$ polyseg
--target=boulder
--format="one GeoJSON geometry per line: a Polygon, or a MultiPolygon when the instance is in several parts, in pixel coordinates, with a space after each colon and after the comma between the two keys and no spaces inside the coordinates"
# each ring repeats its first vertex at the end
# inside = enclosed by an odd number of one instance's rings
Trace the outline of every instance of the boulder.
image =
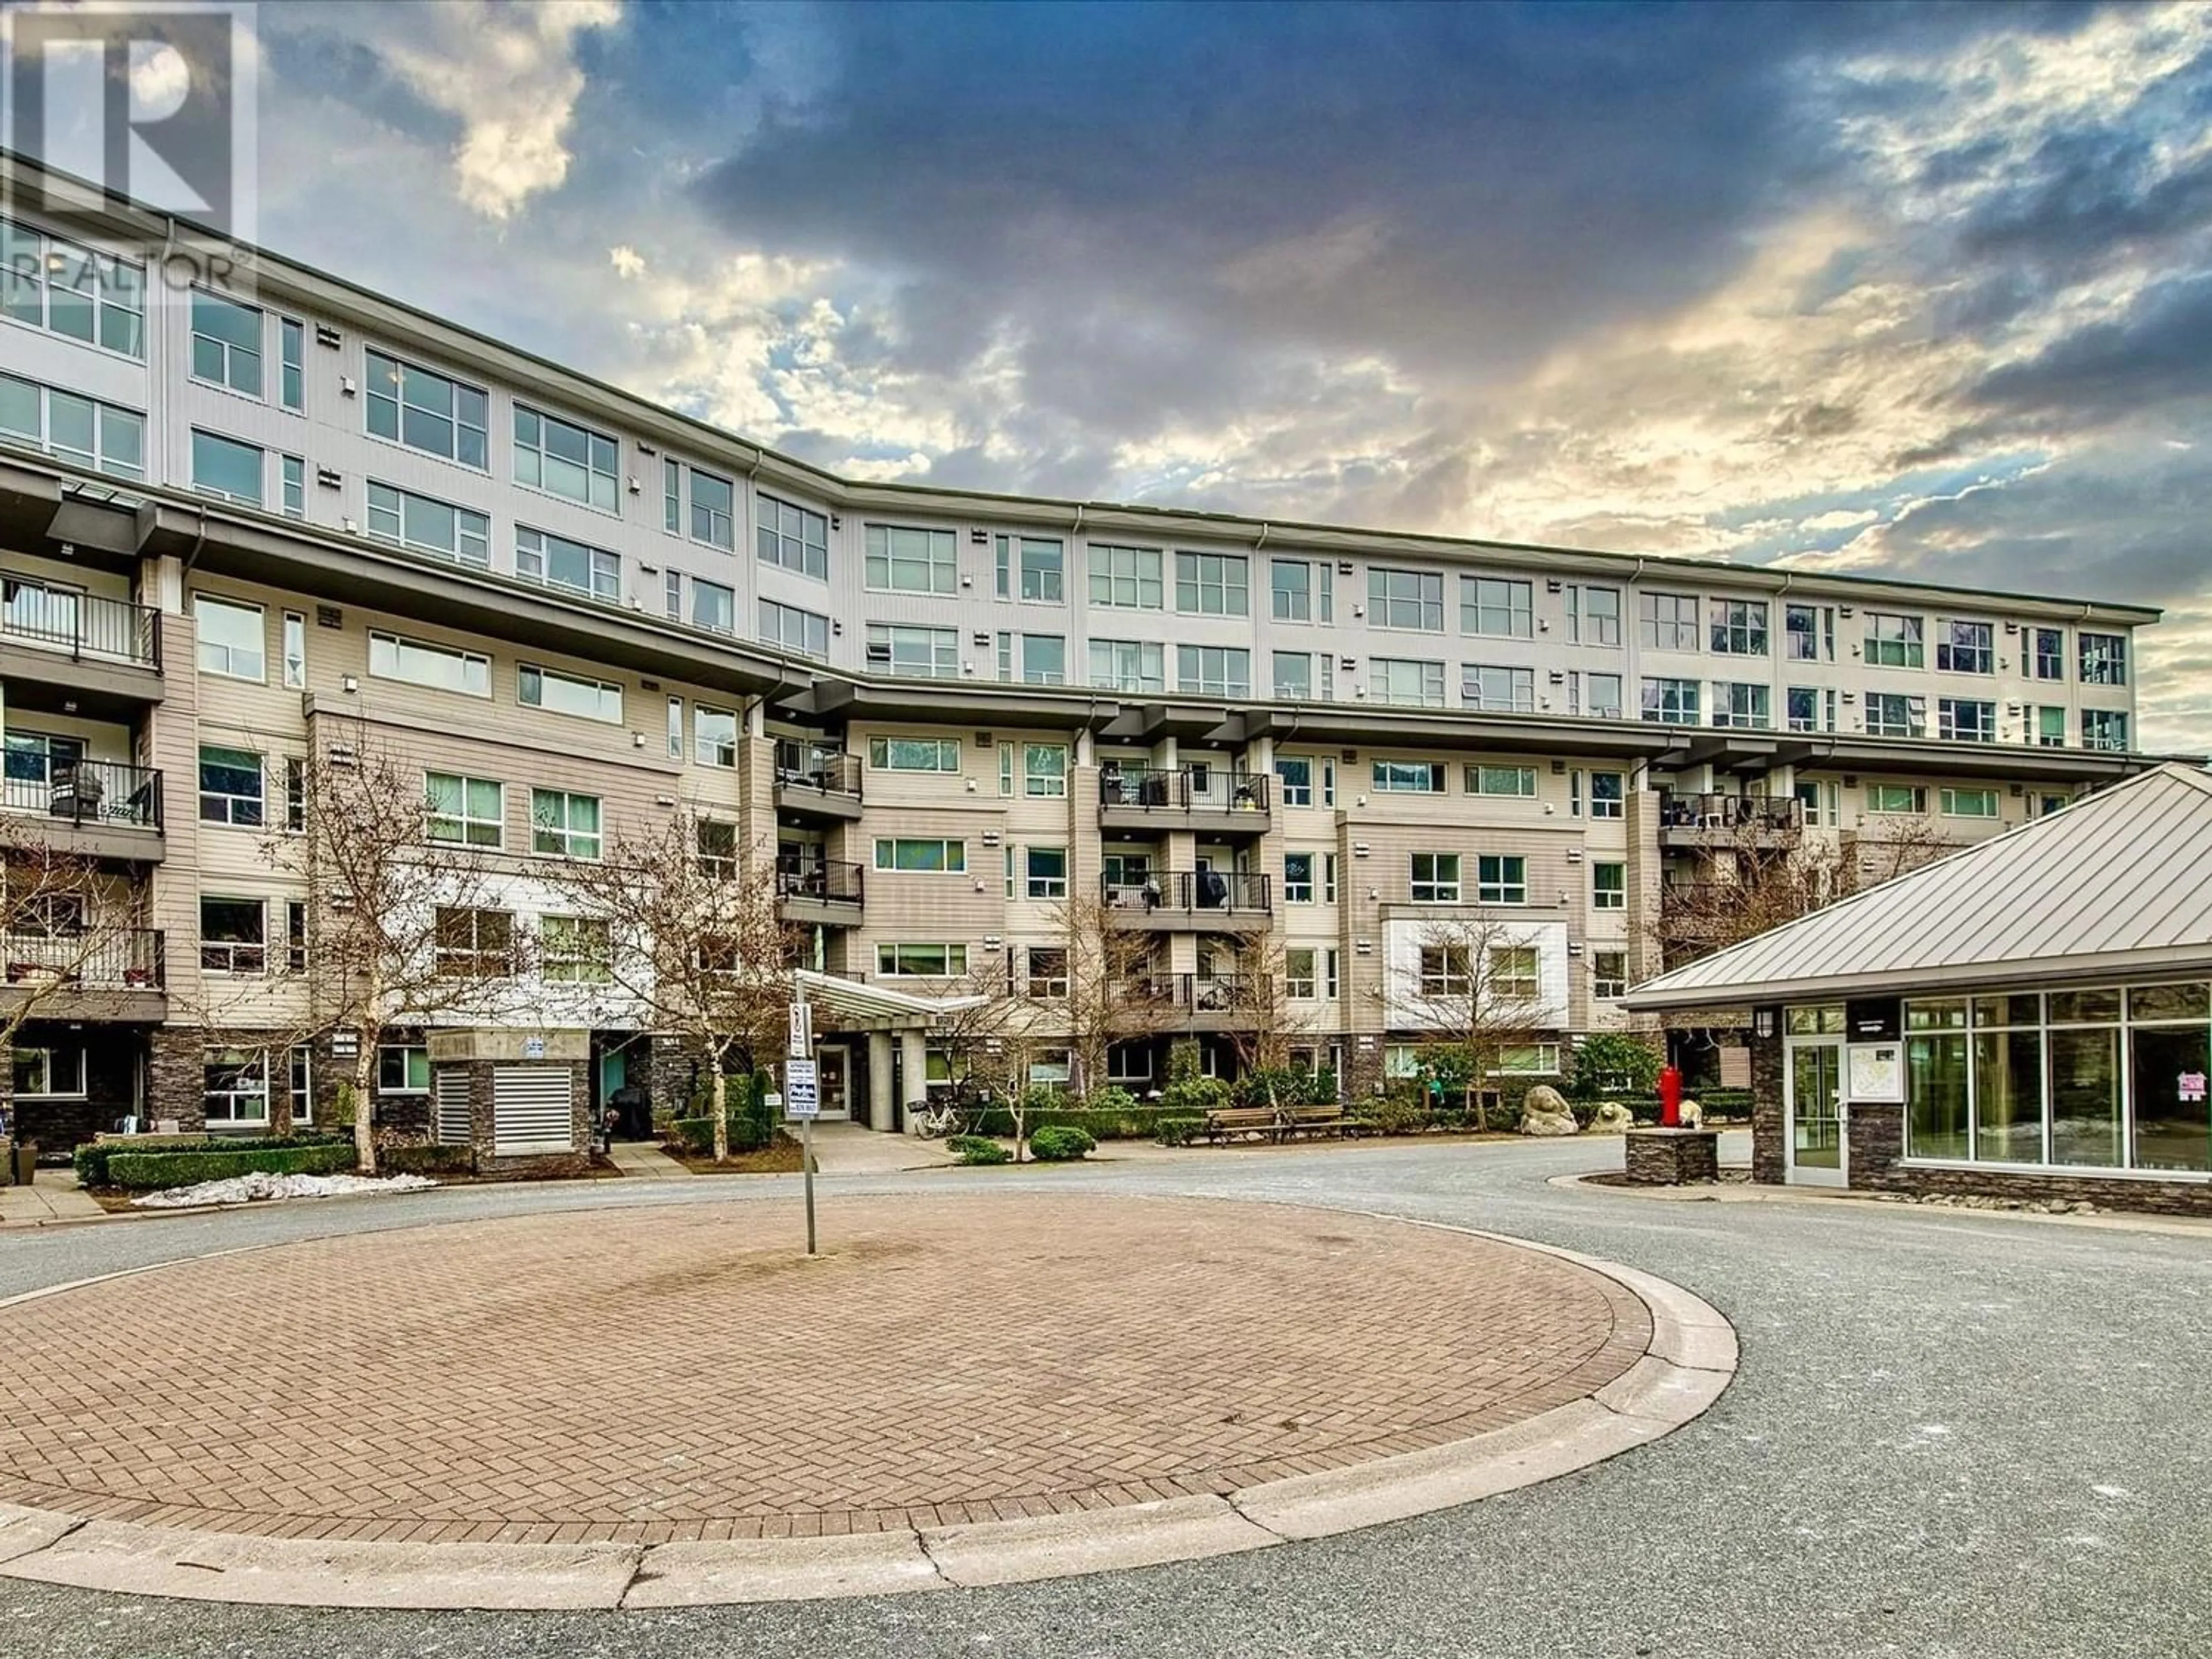
{"type": "Polygon", "coordinates": [[[1633,1116],[1629,1109],[1620,1102],[1608,1101],[1600,1103],[1595,1109],[1590,1127],[1593,1131],[1603,1133],[1624,1133],[1633,1125],[1633,1116]]]}
{"type": "Polygon", "coordinates": [[[1520,1132],[1525,1135],[1543,1136],[1575,1135],[1579,1127],[1566,1101],[1553,1087],[1540,1084],[1529,1090],[1523,1102],[1523,1114],[1520,1132]]]}

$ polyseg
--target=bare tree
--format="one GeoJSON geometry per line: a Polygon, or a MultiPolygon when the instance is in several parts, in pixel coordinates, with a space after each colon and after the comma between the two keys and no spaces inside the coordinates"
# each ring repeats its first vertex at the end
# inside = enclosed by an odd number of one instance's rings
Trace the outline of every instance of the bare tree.
{"type": "Polygon", "coordinates": [[[1081,1095],[1102,1086],[1109,1073],[1109,1055],[1114,1045],[1174,1029],[1178,1013],[1171,986],[1158,970],[1158,934],[1122,925],[1114,907],[1102,896],[1077,895],[1062,901],[1054,912],[1066,956],[1065,1025],[1071,1054],[1073,1087],[1081,1095]]]}
{"type": "Polygon", "coordinates": [[[46,819],[0,814],[0,963],[4,964],[4,984],[0,984],[0,1052],[11,1048],[19,1032],[64,998],[71,1018],[101,1018],[136,991],[156,988],[160,969],[130,884],[106,875],[96,861],[57,845],[46,819]]]}
{"type": "Polygon", "coordinates": [[[1273,1077],[1289,1069],[1292,1048],[1309,1028],[1307,1019],[1291,994],[1287,945],[1271,932],[1247,941],[1237,954],[1235,971],[1224,1000],[1235,1015],[1228,1034],[1241,1068],[1265,1077],[1273,1105],[1273,1077]]]}
{"type": "Polygon", "coordinates": [[[1539,948],[1510,924],[1492,916],[1471,915],[1434,920],[1422,926],[1411,961],[1392,963],[1382,993],[1392,1024],[1432,1031],[1433,1060],[1438,1070],[1458,1077],[1472,1093],[1478,1129],[1488,1128],[1482,1080],[1500,1072],[1510,1050],[1542,1040],[1558,1029],[1565,1014],[1545,1001],[1541,992],[1539,948]]]}
{"type": "Polygon", "coordinates": [[[585,916],[597,926],[604,981],[622,1013],[660,1033],[684,1036],[702,1049],[709,1064],[714,1156],[718,1164],[729,1158],[726,1072],[733,1060],[754,1071],[782,1050],[803,931],[783,920],[769,847],[737,848],[730,826],[685,806],[657,826],[631,830],[609,840],[598,862],[577,867],[570,884],[585,916]]]}

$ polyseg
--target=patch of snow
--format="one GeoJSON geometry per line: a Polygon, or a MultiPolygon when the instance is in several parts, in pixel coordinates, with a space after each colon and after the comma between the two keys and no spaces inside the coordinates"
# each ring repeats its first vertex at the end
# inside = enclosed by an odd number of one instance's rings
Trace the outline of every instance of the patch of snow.
{"type": "Polygon", "coordinates": [[[319,1175],[252,1173],[143,1194],[131,1200],[134,1206],[158,1209],[246,1203],[264,1200],[413,1192],[434,1188],[435,1181],[412,1174],[375,1178],[350,1175],[319,1175]]]}

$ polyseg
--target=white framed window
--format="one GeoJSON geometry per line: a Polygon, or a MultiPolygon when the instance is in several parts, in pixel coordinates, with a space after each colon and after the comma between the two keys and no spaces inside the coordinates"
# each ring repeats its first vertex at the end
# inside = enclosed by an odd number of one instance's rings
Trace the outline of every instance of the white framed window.
{"type": "Polygon", "coordinates": [[[367,486],[367,533],[372,538],[453,561],[479,569],[489,569],[489,519],[483,514],[371,480],[367,486]]]}
{"type": "Polygon", "coordinates": [[[2077,634],[2080,680],[2085,685],[2120,686],[2127,684],[2128,636],[2124,635],[2084,632],[2077,634]]]}
{"type": "Polygon", "coordinates": [[[144,477],[144,416],[13,375],[0,374],[0,440],[117,477],[142,481],[144,477]]]}
{"type": "Polygon", "coordinates": [[[1415,902],[1459,903],[1462,893],[1461,855],[1452,853],[1413,853],[1409,861],[1409,887],[1411,900],[1415,902]]]}
{"type": "Polygon", "coordinates": [[[427,1046],[421,1044],[380,1044],[378,1049],[377,1092],[381,1095],[427,1095],[430,1086],[430,1069],[427,1046]]]}
{"type": "Polygon", "coordinates": [[[1176,611],[1182,614],[1243,617],[1249,615],[1249,560],[1243,555],[1180,552],[1176,554],[1176,611]]]}
{"type": "Polygon", "coordinates": [[[1794,661],[1834,660],[1834,608],[1792,604],[1784,606],[1786,658],[1794,661]]]}
{"type": "Polygon", "coordinates": [[[1537,795],[1537,774],[1534,767],[1471,763],[1465,767],[1465,792],[1473,795],[1533,799],[1537,795]]]}
{"type": "Polygon", "coordinates": [[[1695,680],[1647,677],[1641,684],[1642,717],[1644,721],[1668,724],[1696,725],[1699,719],[1699,684],[1695,680]]]}
{"type": "Polygon", "coordinates": [[[1275,769],[1282,804],[1285,806],[1310,806],[1313,802],[1313,763],[1310,757],[1278,755],[1275,758],[1275,769]]]}
{"type": "Polygon", "coordinates": [[[1625,718],[1623,695],[1623,677],[1616,673],[1593,673],[1582,676],[1581,684],[1587,687],[1587,708],[1583,710],[1589,717],[1618,720],[1625,718]]]}
{"type": "Polygon", "coordinates": [[[1950,620],[1940,623],[1937,646],[1937,666],[1940,671],[1988,675],[1995,672],[1994,623],[1950,620]]]}
{"type": "Polygon", "coordinates": [[[1319,950],[1316,947],[1292,947],[1285,950],[1285,995],[1292,1000],[1313,1000],[1318,999],[1320,992],[1318,960],[1319,950]]]}
{"type": "Polygon", "coordinates": [[[693,717],[695,756],[699,765],[724,769],[735,768],[738,744],[738,717],[734,712],[719,709],[702,704],[695,707],[693,717]]]}
{"type": "Polygon", "coordinates": [[[372,677],[482,697],[490,696],[490,666],[489,658],[481,653],[374,630],[369,635],[369,672],[372,677]]]}
{"type": "Polygon", "coordinates": [[[281,318],[279,323],[281,367],[280,371],[280,390],[282,406],[289,410],[300,411],[304,410],[304,325],[298,319],[281,318]]]}
{"type": "Polygon", "coordinates": [[[1066,847],[1030,846],[1024,848],[1025,895],[1031,900],[1065,899],[1068,890],[1068,857],[1066,847]]]}
{"type": "Polygon", "coordinates": [[[1337,902],[1339,890],[1338,872],[1338,854],[1332,851],[1322,854],[1321,860],[1322,884],[1322,901],[1326,903],[1337,902]]]}
{"type": "Polygon", "coordinates": [[[1591,863],[1592,885],[1592,909],[1602,911],[1620,911],[1626,909],[1626,865],[1618,861],[1598,861],[1591,863]]]}
{"type": "Polygon", "coordinates": [[[1279,701],[1309,701],[1313,699],[1315,684],[1312,653],[1302,652],[1278,651],[1272,652],[1273,679],[1273,696],[1279,701]]]}
{"type": "Polygon", "coordinates": [[[1532,714],[1536,710],[1533,668],[1466,664],[1462,665],[1462,703],[1467,708],[1485,712],[1532,714]]]}
{"type": "Polygon", "coordinates": [[[872,769],[885,771],[956,774],[960,770],[960,749],[957,739],[878,737],[869,739],[869,764],[872,769]]]}
{"type": "Polygon", "coordinates": [[[999,534],[994,538],[995,568],[995,593],[1000,599],[1018,598],[1024,602],[1058,604],[1065,603],[1065,544],[1057,539],[999,534]]]}
{"type": "Polygon", "coordinates": [[[504,792],[501,781],[433,771],[426,773],[427,836],[432,842],[495,850],[504,846],[504,792]]]}
{"type": "Polygon", "coordinates": [[[1995,788],[1943,787],[1940,792],[1941,812],[1947,817],[1982,819],[1997,819],[2001,811],[1999,792],[1995,788]]]}
{"type": "Polygon", "coordinates": [[[1285,852],[1284,855],[1283,893],[1285,903],[1306,904],[1314,902],[1316,896],[1315,868],[1316,854],[1310,851],[1285,852]]]}
{"type": "Polygon", "coordinates": [[[10,319],[138,360],[144,356],[144,274],[142,265],[85,248],[9,220],[0,219],[0,313],[10,319]]]}
{"type": "Polygon", "coordinates": [[[1306,623],[1316,620],[1315,600],[1315,566],[1304,560],[1275,559],[1270,562],[1271,613],[1273,620],[1306,623]]]}
{"type": "Polygon", "coordinates": [[[86,1097],[86,1054],[82,1045],[65,1046],[18,1046],[13,1049],[13,1094],[17,1097],[75,1098],[86,1097]]]}
{"type": "Polygon", "coordinates": [[[1765,729],[1771,726],[1771,688],[1764,684],[1716,682],[1712,685],[1713,699],[1711,722],[1715,726],[1765,729]]]}
{"type": "Polygon", "coordinates": [[[606,603],[619,603],[621,597],[621,559],[619,554],[520,525],[516,529],[515,569],[519,578],[583,595],[606,603]]]}
{"type": "Polygon", "coordinates": [[[959,673],[958,640],[956,629],[871,623],[867,633],[867,664],[870,668],[908,678],[957,678],[959,673]]]}
{"type": "Polygon", "coordinates": [[[1922,816],[1927,812],[1927,792],[1924,787],[1892,783],[1872,783],[1866,787],[1867,806],[1870,813],[1891,816],[1922,816]]]}
{"type": "Polygon", "coordinates": [[[957,591],[957,541],[953,531],[870,523],[865,526],[865,580],[869,590],[929,595],[951,595],[957,591]]]}
{"type": "Polygon", "coordinates": [[[240,976],[258,975],[266,972],[266,907],[264,900],[204,896],[199,902],[200,965],[203,972],[240,976]]]}
{"type": "Polygon", "coordinates": [[[542,976],[549,983],[605,983],[611,981],[611,929],[605,918],[546,914],[539,919],[539,936],[543,951],[542,976]]]}
{"type": "Polygon", "coordinates": [[[680,535],[683,529],[682,465],[674,459],[664,459],[662,471],[664,511],[664,529],[667,533],[680,535]]]}
{"type": "Polygon", "coordinates": [[[198,819],[202,823],[259,829],[265,823],[265,779],[262,756],[252,750],[203,744],[198,750],[198,819]]]}
{"type": "Polygon", "coordinates": [[[1372,763],[1371,777],[1372,789],[1378,793],[1443,794],[1447,793],[1446,768],[1443,763],[1393,760],[1377,760],[1372,763]]]}
{"type": "Polygon", "coordinates": [[[966,871],[965,842],[960,839],[937,837],[878,837],[874,842],[874,867],[878,871],[905,873],[963,873],[966,871]]]}
{"type": "Polygon", "coordinates": [[[623,688],[619,685],[525,663],[518,666],[518,701],[525,706],[616,725],[623,723],[623,688]]]}
{"type": "Polygon", "coordinates": [[[1640,642],[1647,647],[1680,652],[1697,652],[1699,645],[1699,603],[1697,596],[1647,591],[1638,593],[1640,642]]]}
{"type": "Polygon", "coordinates": [[[1370,624],[1381,628],[1433,632],[1443,631],[1443,574],[1370,565],[1368,571],[1370,624]]]}
{"type": "Polygon", "coordinates": [[[192,597],[197,638],[197,665],[201,672],[259,683],[266,679],[266,641],[264,612],[260,605],[199,592],[192,597]]]}
{"type": "Polygon", "coordinates": [[[1992,701],[1948,698],[1938,699],[1938,734],[1941,738],[1954,741],[1994,744],[1997,739],[1996,704],[1992,701]]]}
{"type": "Polygon", "coordinates": [[[702,629],[728,635],[735,634],[736,592],[730,586],[695,577],[691,583],[693,599],[691,623],[702,629]]]}
{"type": "Polygon", "coordinates": [[[258,399],[264,396],[264,313],[259,310],[195,287],[190,295],[191,377],[258,399]]]}
{"type": "Polygon", "coordinates": [[[1250,694],[1250,653],[1246,647],[1181,645],[1177,647],[1178,665],[1178,691],[1221,697],[1248,697],[1250,694]]]}
{"type": "Polygon", "coordinates": [[[510,976],[514,971],[514,915],[508,911],[483,908],[439,906],[434,917],[435,973],[441,977],[495,978],[510,976]]]}
{"type": "Polygon", "coordinates": [[[695,854],[699,868],[717,879],[730,879],[738,872],[738,825],[728,821],[702,818],[696,820],[695,833],[695,854]]]}
{"type": "Polygon", "coordinates": [[[1088,551],[1090,603],[1104,607],[1159,611],[1164,608],[1163,551],[1159,549],[1092,544],[1088,551]]]}
{"type": "Polygon", "coordinates": [[[664,603],[668,619],[680,621],[682,617],[683,576],[681,571],[671,568],[664,573],[664,603]]]}
{"type": "Polygon", "coordinates": [[[1592,772],[1589,776],[1590,816],[1593,819],[1603,818],[1620,819],[1625,816],[1626,775],[1616,772],[1592,772]]]}
{"type": "Polygon", "coordinates": [[[1027,744],[1024,745],[1024,795],[1029,798],[1065,798],[1067,789],[1068,749],[1065,744],[1027,744]]]}
{"type": "Polygon", "coordinates": [[[266,1049],[211,1048],[203,1050],[203,1109],[207,1124],[228,1126],[266,1123],[270,1113],[266,1049]]]}
{"type": "Polygon", "coordinates": [[[800,654],[823,659],[829,655],[830,620],[827,617],[762,598],[759,603],[760,637],[763,641],[800,654]]]}
{"type": "Polygon", "coordinates": [[[1431,998],[1465,997],[1472,991],[1472,976],[1468,951],[1464,945],[1446,945],[1420,946],[1417,969],[1420,995],[1431,998]]]}
{"type": "Polygon", "coordinates": [[[279,457],[281,510],[285,516],[298,519],[305,519],[305,464],[303,457],[284,453],[279,457]]]}
{"type": "Polygon", "coordinates": [[[285,814],[284,829],[288,834],[303,834],[307,828],[307,795],[306,762],[302,757],[289,756],[283,759],[285,814]]]}
{"type": "Polygon", "coordinates": [[[1464,575],[1461,579],[1461,631],[1466,635],[1520,638],[1531,637],[1534,630],[1532,584],[1525,580],[1464,575]]]}
{"type": "Polygon", "coordinates": [[[957,976],[967,971],[968,945],[957,943],[886,943],[877,945],[877,974],[883,977],[917,976],[939,978],[957,976]]]}
{"type": "Polygon", "coordinates": [[[261,447],[196,428],[191,432],[191,474],[193,488],[201,493],[240,504],[258,507],[264,502],[265,452],[261,447]]]}
{"type": "Polygon", "coordinates": [[[2125,711],[2085,709],[2081,713],[2082,747],[2094,750],[2124,752],[2129,749],[2130,717],[2125,711]]]}
{"type": "Polygon", "coordinates": [[[1591,995],[1601,1001],[1616,1000],[1626,994],[1627,985],[1626,951],[1595,951],[1591,954],[1592,969],[1591,995]]]}
{"type": "Polygon", "coordinates": [[[2064,632],[2063,629],[2037,628],[2033,632],[2033,677],[2039,680],[2062,681],[2066,678],[2064,632]]]}
{"type": "MultiPolygon", "coordinates": [[[[1560,1071],[1560,1047],[1553,1042],[1507,1045],[1499,1050],[1499,1063],[1493,1074],[1558,1075],[1560,1071]]],[[[1526,994],[1532,998],[1535,994],[1532,991],[1526,994]]]]}
{"type": "Polygon", "coordinates": [[[370,434],[480,471],[488,470],[488,398],[482,389],[373,349],[366,354],[365,398],[367,428],[370,434]]]}
{"type": "Polygon", "coordinates": [[[1508,1000],[1534,1000],[1540,994],[1539,950],[1534,945],[1492,945],[1489,951],[1488,988],[1494,997],[1508,1000]]]}
{"type": "Polygon", "coordinates": [[[1000,635],[1001,648],[1001,679],[1012,679],[1012,649],[1018,647],[1021,684],[1055,685],[1066,684],[1065,636],[1056,635],[1024,634],[1012,636],[1003,633],[1000,635]]]}
{"type": "Polygon", "coordinates": [[[1872,735],[1918,738],[1926,737],[1926,697],[1898,693],[1869,692],[1864,696],[1866,731],[1872,735]]]}
{"type": "Polygon", "coordinates": [[[732,480],[695,466],[690,470],[690,536],[692,540],[726,552],[734,550],[736,489],[732,480]]]}
{"type": "Polygon", "coordinates": [[[532,851],[537,854],[594,861],[600,856],[602,843],[602,804],[599,797],[558,790],[535,788],[532,790],[532,851]]]}
{"type": "Polygon", "coordinates": [[[1565,589],[1568,637],[1571,642],[1618,647],[1622,642],[1621,590],[1608,586],[1568,584],[1565,589]]]}
{"type": "Polygon", "coordinates": [[[1483,904],[1520,905],[1527,903],[1528,890],[1525,856],[1484,854],[1478,856],[1478,901],[1483,904]]]}
{"type": "Polygon", "coordinates": [[[1369,689],[1371,700],[1395,706],[1439,708],[1445,706],[1444,680],[1446,665],[1441,661],[1375,657],[1369,659],[1369,689]]]}
{"type": "Polygon", "coordinates": [[[758,522],[757,534],[758,561],[826,581],[828,576],[827,519],[824,515],[763,492],[757,497],[758,522]]]}
{"type": "Polygon", "coordinates": [[[1158,642],[1093,638],[1087,645],[1091,684],[1095,688],[1135,693],[1163,692],[1166,690],[1163,645],[1158,642]]]}
{"type": "Polygon", "coordinates": [[[1710,647],[1714,653],[1765,656],[1769,653],[1769,605],[1764,600],[1714,599],[1709,603],[1710,647]]]}
{"type": "Polygon", "coordinates": [[[1070,982],[1067,951],[1063,947],[1030,947],[1024,951],[1026,971],[1026,994],[1033,1000],[1051,1000],[1065,999],[1069,994],[1070,982]]]}
{"type": "Polygon", "coordinates": [[[515,483],[611,514],[618,511],[617,477],[620,449],[614,437],[547,414],[519,402],[514,407],[514,474],[515,483]]]}
{"type": "Polygon", "coordinates": [[[1918,669],[1924,666],[1923,617],[1876,611],[1867,612],[1863,658],[1869,665],[1918,669]]]}

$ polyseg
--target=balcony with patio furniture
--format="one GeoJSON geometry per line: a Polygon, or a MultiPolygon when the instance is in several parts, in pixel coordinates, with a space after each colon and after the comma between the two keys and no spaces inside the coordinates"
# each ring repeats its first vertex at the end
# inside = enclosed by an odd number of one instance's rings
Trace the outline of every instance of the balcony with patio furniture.
{"type": "Polygon", "coordinates": [[[1272,778],[1208,765],[1164,769],[1108,761],[1099,769],[1101,829],[1153,833],[1170,829],[1188,830],[1224,839],[1262,836],[1272,820],[1272,778]]]}
{"type": "Polygon", "coordinates": [[[75,856],[124,862],[154,863],[163,858],[162,772],[122,763],[80,758],[20,757],[11,751],[6,773],[0,776],[0,810],[15,818],[9,831],[18,842],[35,840],[55,850],[75,856]]]}
{"type": "Polygon", "coordinates": [[[859,927],[862,919],[864,866],[857,863],[779,855],[774,873],[783,920],[794,923],[840,927],[859,927]]]}
{"type": "Polygon", "coordinates": [[[775,746],[775,799],[778,812],[804,821],[842,822],[856,820],[861,816],[863,767],[860,757],[824,745],[781,739],[775,746]]]}
{"type": "Polygon", "coordinates": [[[1138,882],[1102,880],[1102,896],[1109,923],[1121,927],[1161,932],[1255,933],[1267,930],[1272,913],[1271,878],[1266,874],[1206,870],[1192,872],[1154,872],[1138,882]]]}
{"type": "Polygon", "coordinates": [[[1803,830],[1803,805],[1794,798],[1751,796],[1722,793],[1680,793],[1665,790],[1660,793],[1658,823],[1660,846],[1668,848],[1784,849],[1799,845],[1803,830]]]}

